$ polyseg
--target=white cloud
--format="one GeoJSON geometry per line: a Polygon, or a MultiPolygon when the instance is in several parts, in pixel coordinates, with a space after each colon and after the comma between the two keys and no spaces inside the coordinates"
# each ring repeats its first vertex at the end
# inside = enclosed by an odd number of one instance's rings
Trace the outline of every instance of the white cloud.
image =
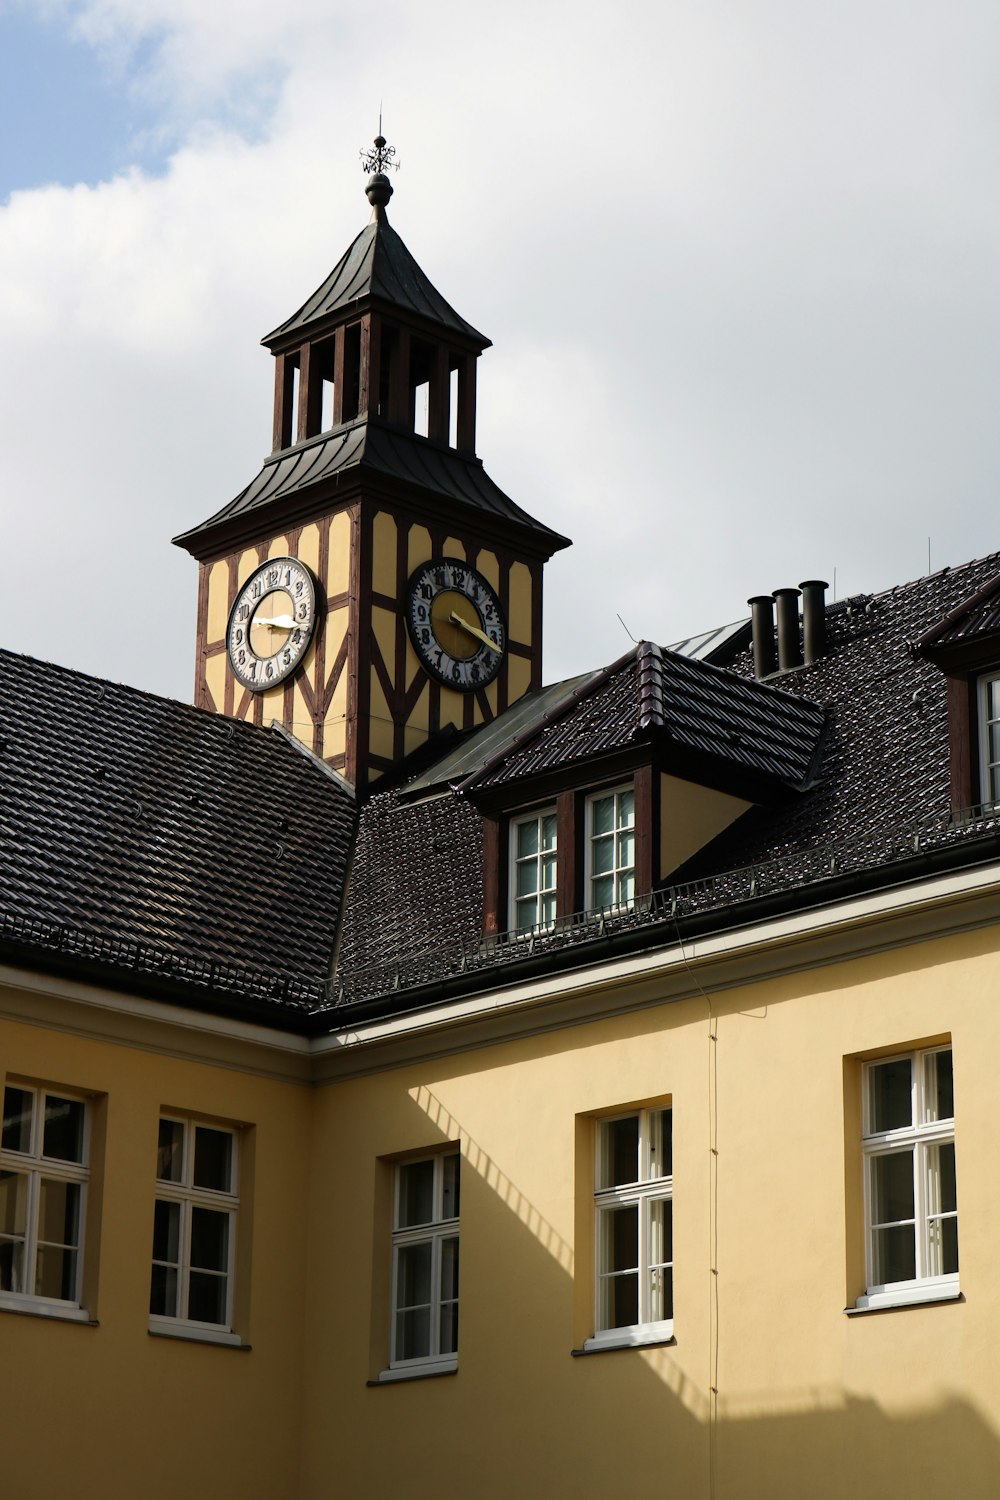
{"type": "Polygon", "coordinates": [[[1000,546],[994,503],[1000,456],[993,405],[1000,360],[1000,209],[995,191],[998,124],[992,65],[1000,38],[1000,13],[985,1],[807,7],[788,0],[674,0],[618,8],[551,2],[482,8],[440,0],[368,11],[305,0],[279,8],[252,0],[59,0],[60,13],[157,104],[181,144],[158,179],[136,171],[97,185],[18,192],[0,212],[0,400],[8,425],[3,493],[10,537],[50,572],[55,592],[42,617],[30,615],[28,587],[1,636],[5,644],[186,695],[193,647],[193,565],[166,538],[210,514],[252,477],[270,436],[270,364],[256,342],[320,281],[367,217],[357,151],[373,133],[379,100],[402,163],[391,219],[443,294],[496,341],[481,371],[480,451],[491,473],[521,504],[578,542],[550,567],[547,668],[557,674],[615,657],[626,642],[615,613],[635,632],[667,640],[736,616],[748,594],[837,569],[840,590],[880,586],[922,570],[929,533],[936,564],[1000,546]]]}

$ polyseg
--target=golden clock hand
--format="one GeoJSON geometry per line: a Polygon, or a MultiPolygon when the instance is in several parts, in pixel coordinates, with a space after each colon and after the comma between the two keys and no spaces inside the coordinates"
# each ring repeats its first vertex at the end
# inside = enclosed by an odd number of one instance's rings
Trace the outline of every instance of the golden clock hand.
{"type": "Polygon", "coordinates": [[[274,617],[266,617],[255,615],[252,623],[255,625],[264,625],[270,628],[279,628],[290,629],[294,627],[295,623],[294,619],[290,616],[286,615],[281,615],[274,617]]]}
{"type": "Polygon", "coordinates": [[[450,615],[450,621],[484,643],[494,654],[501,655],[501,648],[481,629],[471,624],[459,615],[457,611],[453,610],[450,615]]]}

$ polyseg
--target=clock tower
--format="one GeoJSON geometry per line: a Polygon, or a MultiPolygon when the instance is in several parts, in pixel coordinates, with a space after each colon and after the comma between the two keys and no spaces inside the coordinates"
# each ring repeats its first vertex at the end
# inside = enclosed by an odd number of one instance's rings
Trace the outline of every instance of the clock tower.
{"type": "Polygon", "coordinates": [[[273,448],[253,482],[211,518],[174,539],[199,561],[195,704],[256,723],[278,722],[363,792],[404,758],[448,727],[471,731],[541,684],[542,564],[569,541],[532,518],[490,480],[475,452],[477,361],[489,344],[434,288],[387,220],[392,150],[380,135],[365,161],[372,218],[304,306],[262,340],[275,360],[273,448]]]}

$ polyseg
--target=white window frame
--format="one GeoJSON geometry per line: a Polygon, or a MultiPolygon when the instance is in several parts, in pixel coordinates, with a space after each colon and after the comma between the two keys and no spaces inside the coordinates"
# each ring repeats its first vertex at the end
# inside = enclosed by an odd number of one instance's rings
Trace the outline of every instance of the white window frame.
{"type": "Polygon", "coordinates": [[[558,825],[554,849],[544,852],[554,856],[554,877],[552,885],[543,887],[542,880],[543,857],[541,831],[544,818],[557,816],[556,806],[551,805],[512,817],[509,826],[508,883],[508,927],[511,934],[517,936],[551,930],[555,919],[545,920],[542,913],[542,901],[548,895],[556,901],[558,885],[558,825]],[[528,862],[532,857],[518,858],[518,829],[534,823],[538,828],[538,849],[534,857],[537,869],[537,884],[535,896],[535,922],[526,926],[519,926],[518,919],[517,871],[519,864],[528,862]]]}
{"type": "Polygon", "coordinates": [[[43,1297],[32,1291],[0,1291],[0,1308],[78,1321],[89,1321],[89,1313],[81,1306],[86,1232],[92,1114],[88,1099],[71,1090],[37,1085],[8,1077],[3,1086],[32,1096],[32,1114],[28,1150],[23,1152],[0,1146],[0,1168],[27,1178],[23,1258],[34,1282],[39,1246],[39,1222],[42,1179],[74,1184],[80,1187],[77,1227],[76,1262],[73,1295],[68,1299],[43,1297]],[[83,1107],[81,1162],[70,1162],[43,1155],[46,1100],[50,1098],[70,1101],[83,1107]]]}
{"type": "Polygon", "coordinates": [[[990,728],[992,724],[1000,725],[1000,715],[995,719],[989,718],[990,688],[995,683],[1000,684],[1000,671],[980,677],[978,681],[978,712],[980,787],[980,800],[982,804],[991,806],[1000,802],[1000,760],[990,761],[990,728]]]}
{"type": "MultiPolygon", "coordinates": [[[[410,1378],[424,1374],[444,1374],[458,1369],[458,1351],[440,1350],[441,1310],[445,1302],[441,1295],[442,1254],[444,1241],[454,1238],[457,1242],[459,1288],[460,1276],[461,1157],[458,1148],[425,1156],[408,1158],[395,1164],[393,1178],[392,1265],[390,1324],[390,1357],[388,1369],[380,1374],[380,1380],[410,1378]],[[398,1268],[401,1249],[426,1242],[431,1245],[430,1300],[430,1351],[428,1355],[406,1359],[397,1357],[398,1268]],[[399,1227],[401,1170],[426,1161],[433,1162],[432,1219],[425,1224],[399,1227]],[[454,1217],[443,1218],[443,1207],[445,1163],[452,1159],[458,1163],[459,1211],[454,1217]]],[[[457,1309],[460,1304],[460,1295],[451,1300],[457,1309]]]]}
{"type": "Polygon", "coordinates": [[[636,834],[634,792],[634,783],[628,782],[592,793],[587,797],[585,817],[585,907],[587,911],[604,910],[628,910],[635,903],[635,856],[636,834]],[[613,869],[598,873],[594,871],[593,849],[598,836],[594,834],[594,809],[597,803],[608,798],[614,798],[612,835],[601,835],[602,838],[612,837],[614,845],[613,869]],[[618,800],[625,793],[633,796],[633,821],[630,830],[622,830],[618,824],[618,800]],[[593,895],[596,881],[607,879],[610,874],[614,884],[615,898],[609,903],[598,903],[593,895]],[[630,864],[619,864],[619,839],[622,831],[631,831],[633,843],[633,858],[630,864]],[[617,894],[621,877],[632,875],[632,896],[623,898],[617,894]]]}
{"type": "MultiPolygon", "coordinates": [[[[164,1111],[158,1120],[181,1126],[183,1131],[181,1180],[174,1182],[156,1176],[155,1201],[179,1204],[178,1314],[172,1315],[149,1312],[150,1331],[169,1336],[230,1344],[242,1344],[240,1336],[233,1331],[233,1305],[239,1206],[239,1132],[236,1127],[208,1119],[190,1117],[164,1111]],[[200,1207],[227,1214],[229,1222],[227,1237],[227,1264],[224,1272],[226,1291],[224,1323],[210,1323],[188,1317],[193,1209],[200,1207]],[[196,1186],[194,1182],[194,1167],[196,1131],[201,1128],[228,1135],[231,1140],[229,1192],[196,1186]]],[[[159,1261],[151,1257],[151,1265],[175,1266],[173,1262],[159,1261]]]]}
{"type": "Polygon", "coordinates": [[[946,1218],[958,1219],[957,1202],[955,1211],[943,1212],[934,1208],[932,1178],[929,1166],[929,1148],[955,1143],[955,1119],[930,1120],[925,1060],[931,1056],[952,1052],[951,1043],[875,1058],[862,1065],[862,1148],[867,1292],[857,1300],[856,1307],[863,1309],[947,1299],[959,1296],[959,1272],[934,1274],[930,1268],[934,1252],[932,1225],[946,1218]],[[877,1282],[874,1210],[874,1163],[880,1158],[909,1151],[912,1156],[916,1277],[894,1282],[877,1282]],[[872,1070],[887,1063],[909,1061],[911,1069],[911,1125],[876,1133],[872,1122],[870,1079],[872,1070]]]}
{"type": "Polygon", "coordinates": [[[654,1255],[653,1205],[659,1202],[670,1203],[672,1217],[673,1173],[652,1176],[652,1149],[657,1136],[654,1119],[657,1115],[670,1117],[672,1134],[672,1107],[668,1104],[651,1108],[633,1109],[600,1118],[595,1123],[594,1266],[595,1285],[594,1318],[595,1333],[583,1343],[586,1351],[618,1347],[634,1347],[667,1341],[673,1337],[674,1318],[653,1318],[651,1308],[653,1271],[669,1269],[671,1288],[671,1308],[673,1303],[673,1257],[668,1261],[654,1255]],[[638,1245],[639,1263],[637,1267],[639,1322],[628,1325],[602,1327],[602,1282],[621,1272],[609,1270],[603,1265],[603,1221],[608,1212],[618,1208],[635,1206],[638,1211],[638,1245]],[[640,1176],[634,1182],[603,1188],[607,1136],[605,1127],[632,1118],[638,1118],[637,1164],[640,1176]]]}

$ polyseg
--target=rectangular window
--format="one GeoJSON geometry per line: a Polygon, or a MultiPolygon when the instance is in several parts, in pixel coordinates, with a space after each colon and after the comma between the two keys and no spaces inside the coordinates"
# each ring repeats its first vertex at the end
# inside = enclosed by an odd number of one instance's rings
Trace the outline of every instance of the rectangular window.
{"type": "Polygon", "coordinates": [[[511,927],[518,932],[553,926],[556,915],[557,863],[557,821],[555,809],[549,808],[513,821],[511,828],[510,884],[511,888],[511,927]]]}
{"type": "Polygon", "coordinates": [[[588,802],[587,877],[588,909],[593,910],[631,903],[635,896],[635,821],[634,790],[629,786],[591,797],[588,802]]]}
{"type": "Polygon", "coordinates": [[[983,803],[991,804],[1000,802],[1000,674],[994,674],[980,679],[978,701],[980,781],[980,796],[983,803]]]}
{"type": "Polygon", "coordinates": [[[584,1347],[651,1343],[673,1336],[672,1162],[672,1112],[668,1109],[644,1109],[598,1122],[596,1143],[595,1224],[596,1307],[595,1334],[584,1347]]]}
{"type": "Polygon", "coordinates": [[[182,1327],[198,1336],[217,1336],[230,1333],[237,1216],[237,1136],[234,1130],[184,1119],[164,1117],[159,1121],[150,1303],[150,1323],[157,1331],[176,1332],[182,1327]]]}
{"type": "Polygon", "coordinates": [[[390,1369],[416,1373],[457,1368],[458,1314],[460,1156],[456,1151],[398,1164],[395,1170],[392,1248],[392,1317],[390,1369]]]}
{"type": "Polygon", "coordinates": [[[5,1087],[0,1156],[0,1304],[64,1316],[80,1307],[85,1200],[88,1177],[89,1122],[86,1102],[57,1091],[26,1085],[9,1084],[5,1087]]]}
{"type": "Polygon", "coordinates": [[[957,1294],[959,1269],[952,1054],[950,1047],[940,1047],[866,1063],[863,1080],[863,1141],[865,1185],[868,1290],[858,1306],[875,1306],[932,1299],[957,1294]]]}

